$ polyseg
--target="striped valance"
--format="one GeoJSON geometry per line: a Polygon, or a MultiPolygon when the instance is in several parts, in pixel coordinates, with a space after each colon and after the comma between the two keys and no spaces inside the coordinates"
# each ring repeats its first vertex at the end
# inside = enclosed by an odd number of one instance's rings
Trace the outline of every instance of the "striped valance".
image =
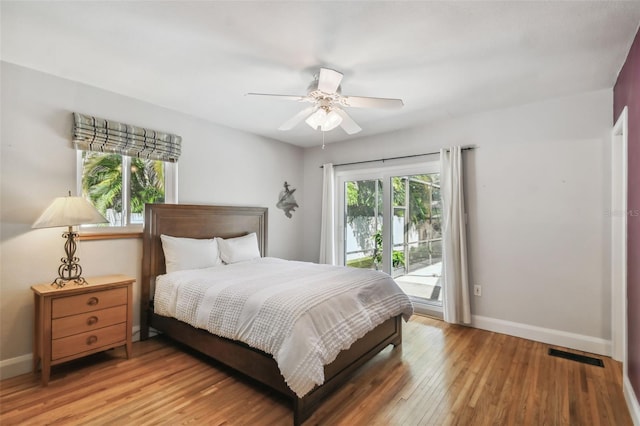
{"type": "Polygon", "coordinates": [[[103,152],[110,152],[128,156],[172,162],[177,162],[181,152],[181,137],[176,135],[143,128],[77,113],[73,113],[74,118],[73,133],[73,144],[76,149],[103,152]]]}

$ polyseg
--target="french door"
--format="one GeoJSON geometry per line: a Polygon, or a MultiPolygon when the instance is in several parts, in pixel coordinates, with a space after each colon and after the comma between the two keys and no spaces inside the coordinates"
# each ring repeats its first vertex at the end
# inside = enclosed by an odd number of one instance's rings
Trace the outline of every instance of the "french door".
{"type": "Polygon", "coordinates": [[[353,267],[378,269],[390,274],[404,291],[413,299],[416,310],[438,316],[442,316],[442,297],[441,280],[442,254],[440,176],[437,161],[408,166],[337,172],[336,176],[338,201],[338,234],[337,238],[339,258],[344,265],[353,267]]]}

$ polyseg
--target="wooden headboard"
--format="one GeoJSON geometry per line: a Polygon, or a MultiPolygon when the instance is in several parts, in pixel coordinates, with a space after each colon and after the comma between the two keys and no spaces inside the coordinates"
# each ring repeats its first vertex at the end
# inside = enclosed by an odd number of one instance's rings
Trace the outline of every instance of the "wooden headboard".
{"type": "Polygon", "coordinates": [[[165,273],[165,261],[160,236],[162,234],[178,237],[199,238],[211,238],[216,237],[229,238],[241,236],[253,232],[257,234],[260,252],[263,257],[267,255],[267,219],[268,209],[260,207],[249,207],[170,204],[145,204],[145,222],[143,234],[142,278],[140,299],[141,303],[141,338],[146,338],[148,334],[148,317],[156,276],[160,275],[165,273]]]}

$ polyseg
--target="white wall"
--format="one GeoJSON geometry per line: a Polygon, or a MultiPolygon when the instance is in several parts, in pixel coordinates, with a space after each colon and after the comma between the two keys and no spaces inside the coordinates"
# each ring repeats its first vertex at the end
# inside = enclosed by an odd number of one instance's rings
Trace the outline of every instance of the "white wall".
{"type": "Polygon", "coordinates": [[[465,152],[471,272],[471,284],[482,284],[482,297],[472,297],[472,313],[477,326],[542,340],[561,337],[558,342],[604,354],[610,349],[609,222],[605,214],[609,201],[609,140],[612,98],[610,89],[454,119],[400,132],[326,146],[325,150],[314,148],[305,150],[305,187],[304,246],[305,260],[318,260],[322,170],[318,166],[326,162],[338,163],[431,152],[452,145],[477,145],[477,149],[465,152]]]}
{"type": "MultiPolygon", "coordinates": [[[[300,259],[302,251],[302,215],[305,205],[298,199],[299,208],[289,220],[275,205],[285,180],[298,189],[296,195],[303,194],[303,150],[290,145],[240,132],[130,98],[7,63],[1,62],[1,146],[0,313],[0,365],[3,376],[22,372],[29,363],[33,331],[33,301],[30,285],[50,281],[56,276],[60,258],[64,255],[61,229],[31,229],[31,224],[54,198],[76,188],[76,154],[71,145],[71,112],[75,111],[145,127],[171,132],[183,136],[183,152],[179,162],[179,203],[196,203],[261,206],[268,207],[269,255],[290,259],[300,259]]],[[[136,239],[81,241],[78,253],[86,276],[116,273],[124,273],[140,279],[141,240],[136,239]]],[[[139,325],[138,288],[136,284],[134,324],[139,325]]]]}

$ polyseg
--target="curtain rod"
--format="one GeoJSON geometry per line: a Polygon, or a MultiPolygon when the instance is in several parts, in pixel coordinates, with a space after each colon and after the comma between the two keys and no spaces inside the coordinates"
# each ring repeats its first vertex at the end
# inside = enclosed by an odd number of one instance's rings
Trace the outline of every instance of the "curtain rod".
{"type": "MultiPolygon", "coordinates": [[[[419,154],[410,155],[394,157],[378,159],[374,160],[366,160],[346,163],[334,164],[334,167],[361,164],[375,162],[383,162],[393,160],[411,158],[438,154],[441,152],[439,151],[434,152],[419,154]]],[[[476,149],[476,146],[467,146],[462,148],[463,151],[476,149]]],[[[320,167],[321,168],[325,167],[322,164],[320,167]]]]}

